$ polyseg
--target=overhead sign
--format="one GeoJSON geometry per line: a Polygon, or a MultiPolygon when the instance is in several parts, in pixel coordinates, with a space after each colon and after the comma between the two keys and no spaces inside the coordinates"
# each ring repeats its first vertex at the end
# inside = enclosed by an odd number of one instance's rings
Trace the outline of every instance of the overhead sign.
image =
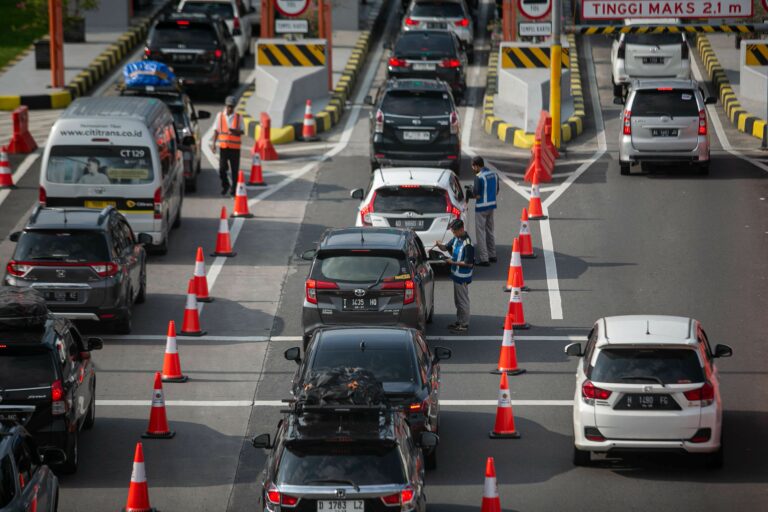
{"type": "Polygon", "coordinates": [[[531,22],[521,22],[518,26],[518,34],[521,36],[550,36],[552,33],[552,26],[550,22],[533,23],[531,22]]]}
{"type": "Polygon", "coordinates": [[[309,33],[309,24],[307,19],[280,19],[275,21],[275,32],[283,34],[290,33],[309,33]]]}
{"type": "Polygon", "coordinates": [[[309,0],[275,0],[275,8],[283,15],[291,17],[299,16],[305,12],[309,5],[309,0]]]}
{"type": "MultiPolygon", "coordinates": [[[[675,0],[582,0],[582,19],[589,20],[612,20],[628,18],[730,18],[751,17],[753,13],[753,5],[752,0],[716,0],[712,1],[696,0],[679,1],[675,0]]],[[[768,0],[763,0],[764,4],[768,0]]]]}
{"type": "Polygon", "coordinates": [[[551,0],[517,0],[519,11],[522,15],[530,19],[541,19],[547,16],[551,10],[552,4],[551,0]]]}

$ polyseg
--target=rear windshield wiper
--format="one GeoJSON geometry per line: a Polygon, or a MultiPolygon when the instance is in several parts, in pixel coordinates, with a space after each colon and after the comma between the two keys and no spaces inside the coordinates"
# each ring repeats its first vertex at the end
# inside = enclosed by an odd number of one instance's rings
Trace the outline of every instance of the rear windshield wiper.
{"type": "Polygon", "coordinates": [[[659,377],[651,376],[625,376],[620,378],[623,380],[636,380],[651,381],[655,382],[659,384],[663,387],[666,387],[663,381],[659,377]]]}
{"type": "Polygon", "coordinates": [[[340,484],[346,484],[352,486],[357,492],[361,491],[359,487],[354,481],[346,479],[313,479],[311,480],[307,480],[302,483],[305,484],[327,483],[340,484]]]}
{"type": "Polygon", "coordinates": [[[666,116],[670,118],[670,119],[674,119],[674,116],[670,113],[666,112],[662,112],[650,111],[640,115],[638,116],[666,116]]]}
{"type": "Polygon", "coordinates": [[[376,281],[367,288],[369,290],[380,284],[386,271],[388,270],[390,264],[389,260],[385,265],[382,271],[376,281]]]}

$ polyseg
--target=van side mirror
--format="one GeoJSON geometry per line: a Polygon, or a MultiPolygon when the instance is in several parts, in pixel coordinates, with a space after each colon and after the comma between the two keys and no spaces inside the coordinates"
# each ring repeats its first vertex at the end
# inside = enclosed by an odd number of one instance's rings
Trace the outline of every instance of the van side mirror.
{"type": "Polygon", "coordinates": [[[452,351],[448,348],[437,346],[434,350],[433,363],[436,363],[442,360],[449,360],[452,356],[452,351]]]}
{"type": "Polygon", "coordinates": [[[103,342],[102,338],[96,337],[89,337],[87,340],[87,351],[100,350],[103,348],[103,342]]]}
{"type": "Polygon", "coordinates": [[[287,360],[296,362],[298,364],[301,362],[300,349],[299,347],[293,347],[288,349],[284,353],[284,358],[287,360]]]}
{"type": "Polygon", "coordinates": [[[203,110],[199,110],[195,113],[197,113],[197,119],[200,120],[207,119],[211,117],[211,113],[209,111],[203,110]]]}
{"type": "Polygon", "coordinates": [[[15,232],[14,232],[9,235],[9,239],[10,241],[15,243],[18,242],[22,232],[21,231],[17,231],[15,232]]]}
{"type": "Polygon", "coordinates": [[[417,445],[423,448],[434,448],[438,446],[439,442],[439,437],[435,434],[431,432],[422,432],[419,437],[417,445]]]}
{"type": "Polygon", "coordinates": [[[270,438],[270,434],[261,434],[254,437],[251,441],[252,446],[256,448],[268,449],[272,449],[272,444],[270,438]]]}
{"type": "Polygon", "coordinates": [[[716,344],[714,352],[714,357],[717,358],[731,357],[733,353],[732,349],[730,346],[722,344],[716,344]]]}
{"type": "Polygon", "coordinates": [[[300,256],[302,260],[310,261],[314,260],[315,256],[317,252],[316,249],[311,249],[303,252],[302,252],[300,256]]]}
{"type": "Polygon", "coordinates": [[[566,346],[564,351],[568,356],[575,357],[582,357],[583,355],[582,347],[580,343],[573,343],[566,346]]]}
{"type": "Polygon", "coordinates": [[[140,244],[145,245],[151,245],[153,241],[152,236],[146,233],[139,233],[137,239],[140,244]]]}
{"type": "Polygon", "coordinates": [[[358,199],[361,200],[364,198],[364,191],[361,187],[356,189],[350,191],[350,197],[354,199],[358,199]]]}
{"type": "Polygon", "coordinates": [[[624,105],[625,103],[625,99],[619,96],[617,96],[613,98],[613,104],[616,105],[624,105]]]}

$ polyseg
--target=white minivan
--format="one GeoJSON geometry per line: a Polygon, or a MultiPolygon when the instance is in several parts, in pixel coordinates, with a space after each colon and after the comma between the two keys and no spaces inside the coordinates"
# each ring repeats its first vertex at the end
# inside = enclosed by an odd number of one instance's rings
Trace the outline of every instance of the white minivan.
{"type": "Polygon", "coordinates": [[[180,225],[184,183],[182,154],[178,144],[172,114],[163,102],[153,98],[131,97],[91,97],[78,99],[69,106],[53,126],[43,156],[40,178],[39,201],[41,205],[52,207],[84,207],[98,209],[111,205],[117,208],[128,220],[135,232],[150,234],[153,240],[152,251],[163,254],[167,251],[169,230],[180,225]]]}

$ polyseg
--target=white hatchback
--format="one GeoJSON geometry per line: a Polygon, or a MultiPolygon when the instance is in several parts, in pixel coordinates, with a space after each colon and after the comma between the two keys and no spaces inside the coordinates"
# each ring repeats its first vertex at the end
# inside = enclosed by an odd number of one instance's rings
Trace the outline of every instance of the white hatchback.
{"type": "Polygon", "coordinates": [[[351,191],[351,197],[361,200],[355,220],[355,226],[380,226],[409,228],[414,230],[421,240],[431,260],[441,259],[442,251],[432,246],[437,241],[446,242],[453,237],[447,225],[453,220],[459,218],[466,223],[467,207],[466,196],[456,175],[450,169],[428,168],[393,167],[378,169],[372,173],[370,183],[366,189],[356,189],[351,191]]]}
{"type": "Polygon", "coordinates": [[[716,359],[732,356],[732,349],[725,345],[716,345],[713,351],[698,320],[683,317],[634,315],[602,318],[595,323],[584,349],[577,342],[565,348],[567,355],[581,357],[577,370],[573,414],[574,440],[574,465],[590,464],[592,452],[611,454],[632,451],[676,451],[706,455],[710,467],[721,467],[723,460],[722,430],[722,408],[716,359]]]}

